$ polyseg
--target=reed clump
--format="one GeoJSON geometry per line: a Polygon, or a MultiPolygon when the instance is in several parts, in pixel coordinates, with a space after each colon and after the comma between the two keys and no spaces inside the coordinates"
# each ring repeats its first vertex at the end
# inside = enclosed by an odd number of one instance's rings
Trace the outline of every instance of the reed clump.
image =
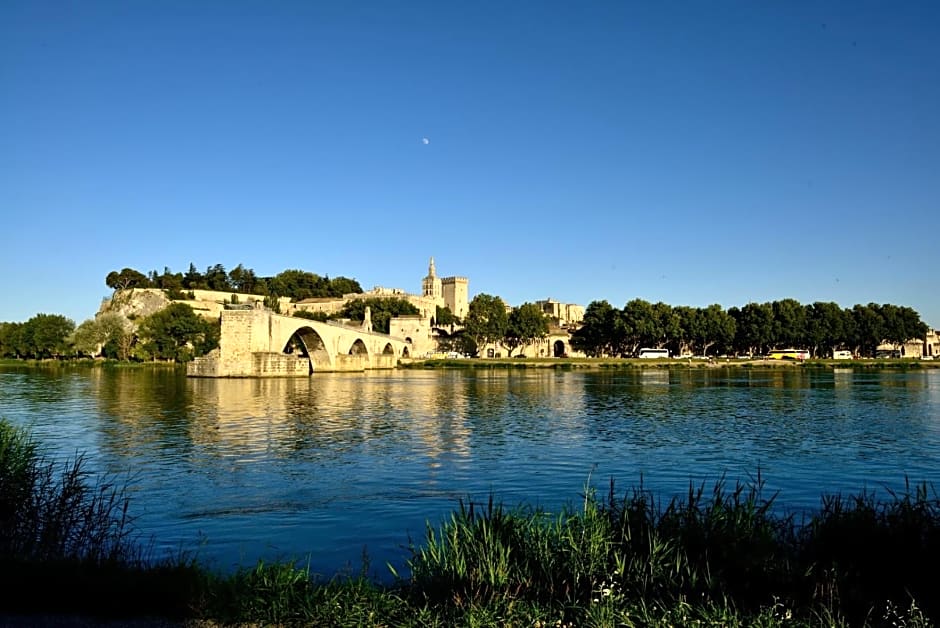
{"type": "Polygon", "coordinates": [[[58,464],[47,459],[28,431],[0,419],[0,586],[5,598],[3,611],[33,611],[38,603],[44,612],[75,611],[109,615],[158,613],[162,615],[181,615],[186,613],[198,571],[193,563],[182,559],[150,561],[147,549],[135,532],[129,512],[129,500],[125,484],[114,479],[94,477],[86,470],[85,458],[80,455],[58,464]]]}
{"type": "Polygon", "coordinates": [[[89,483],[84,458],[80,455],[62,464],[60,468],[43,458],[37,446],[28,433],[5,422],[0,422],[0,524],[5,533],[0,539],[0,560],[52,561],[75,560],[103,563],[134,555],[138,547],[130,535],[128,500],[121,487],[112,482],[89,483]]]}
{"type": "Polygon", "coordinates": [[[411,548],[409,593],[433,605],[467,608],[525,602],[543,608],[564,609],[562,620],[578,625],[801,625],[930,625],[927,616],[936,616],[940,578],[935,566],[940,555],[940,502],[924,483],[879,503],[869,494],[849,498],[824,496],[819,512],[799,521],[772,508],[777,495],[764,497],[764,483],[759,474],[756,482],[729,487],[722,478],[709,489],[691,486],[686,496],[662,503],[642,487],[617,498],[612,482],[604,500],[587,490],[581,506],[555,515],[525,508],[506,509],[490,501],[484,505],[463,504],[437,529],[429,527],[424,542],[411,548]]]}

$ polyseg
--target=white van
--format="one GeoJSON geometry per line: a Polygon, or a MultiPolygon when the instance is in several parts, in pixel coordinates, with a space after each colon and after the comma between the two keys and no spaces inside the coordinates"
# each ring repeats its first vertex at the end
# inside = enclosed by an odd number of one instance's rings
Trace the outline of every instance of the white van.
{"type": "Polygon", "coordinates": [[[848,359],[852,359],[852,355],[851,351],[845,350],[834,350],[833,353],[832,359],[839,360],[848,359]]]}
{"type": "Polygon", "coordinates": [[[640,348],[636,357],[646,359],[669,358],[669,349],[640,348]]]}

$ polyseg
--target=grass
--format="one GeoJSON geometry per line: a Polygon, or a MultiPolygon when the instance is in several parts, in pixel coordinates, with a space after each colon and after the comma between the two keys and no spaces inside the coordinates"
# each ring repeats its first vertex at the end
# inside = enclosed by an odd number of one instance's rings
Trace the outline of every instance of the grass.
{"type": "Polygon", "coordinates": [[[120,484],[87,475],[81,457],[58,466],[48,462],[27,432],[0,420],[0,585],[0,611],[20,613],[70,613],[114,618],[149,616],[206,620],[223,624],[365,626],[805,626],[929,626],[940,613],[940,500],[928,484],[911,485],[880,500],[872,494],[823,496],[818,511],[798,521],[773,506],[777,495],[766,496],[761,476],[751,483],[690,486],[687,493],[663,503],[641,485],[618,496],[613,481],[603,497],[588,487],[576,504],[554,513],[522,506],[507,509],[492,498],[482,504],[464,500],[439,525],[428,525],[423,540],[411,543],[407,575],[394,573],[394,584],[381,586],[361,573],[320,580],[300,561],[261,562],[232,574],[213,573],[186,556],[154,559],[134,534],[128,499],[120,484]]]}

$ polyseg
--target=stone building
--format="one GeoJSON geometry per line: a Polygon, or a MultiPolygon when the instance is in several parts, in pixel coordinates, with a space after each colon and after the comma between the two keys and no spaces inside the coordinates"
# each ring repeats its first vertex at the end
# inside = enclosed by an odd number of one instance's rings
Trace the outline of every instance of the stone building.
{"type": "Polygon", "coordinates": [[[434,258],[430,257],[428,274],[422,281],[422,294],[425,298],[432,299],[436,306],[446,307],[457,317],[462,319],[467,315],[469,303],[468,288],[469,281],[467,277],[454,276],[442,278],[437,277],[434,258]]]}
{"type": "Polygon", "coordinates": [[[930,357],[934,359],[940,359],[940,331],[933,329],[928,329],[923,345],[923,350],[922,355],[926,357],[930,357]]]}
{"type": "Polygon", "coordinates": [[[290,304],[291,314],[295,311],[304,311],[314,313],[322,313],[329,316],[337,314],[341,311],[347,300],[344,295],[344,298],[324,297],[316,297],[304,299],[294,303],[290,304]]]}
{"type": "Polygon", "coordinates": [[[441,278],[436,275],[435,264],[432,256],[429,265],[429,274],[422,281],[422,294],[413,294],[399,288],[374,287],[370,290],[359,293],[344,294],[341,298],[309,298],[289,305],[285,313],[289,314],[296,310],[315,312],[322,312],[329,315],[334,315],[341,311],[346,303],[350,301],[378,298],[395,298],[405,300],[418,309],[421,316],[429,319],[435,317],[437,307],[447,307],[456,317],[463,318],[468,312],[468,288],[469,280],[465,277],[451,277],[441,278]]]}
{"type": "Polygon", "coordinates": [[[940,359],[940,331],[933,329],[929,329],[923,339],[913,338],[902,344],[898,344],[886,342],[879,344],[876,349],[876,357],[890,357],[921,358],[925,357],[933,359],[940,359]]]}
{"type": "Polygon", "coordinates": [[[584,317],[585,307],[577,304],[565,304],[550,298],[546,300],[535,301],[535,304],[540,307],[543,313],[552,318],[560,327],[567,327],[582,322],[584,317]]]}
{"type": "Polygon", "coordinates": [[[411,343],[411,355],[420,357],[437,350],[437,344],[431,324],[431,318],[420,315],[405,315],[391,318],[389,322],[389,335],[403,339],[411,343]]]}
{"type": "MultiPolygon", "coordinates": [[[[586,357],[584,353],[573,349],[570,343],[571,335],[568,329],[552,326],[544,339],[538,339],[515,348],[512,353],[513,357],[539,358],[586,357]]],[[[487,344],[479,348],[479,357],[486,358],[502,358],[509,357],[509,350],[499,342],[487,344]]]]}

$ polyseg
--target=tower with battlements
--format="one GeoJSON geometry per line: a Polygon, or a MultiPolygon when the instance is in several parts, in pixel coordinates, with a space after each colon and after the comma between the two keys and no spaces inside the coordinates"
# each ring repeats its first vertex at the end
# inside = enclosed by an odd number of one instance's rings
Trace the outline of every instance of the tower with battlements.
{"type": "Polygon", "coordinates": [[[463,320],[468,313],[468,285],[469,281],[467,277],[452,276],[441,279],[442,284],[443,298],[445,306],[449,308],[454,315],[463,320]]]}
{"type": "Polygon", "coordinates": [[[468,278],[456,276],[441,278],[437,277],[434,258],[430,257],[428,274],[422,281],[422,296],[433,300],[435,305],[449,308],[452,313],[459,318],[465,317],[468,312],[468,278]]]}

